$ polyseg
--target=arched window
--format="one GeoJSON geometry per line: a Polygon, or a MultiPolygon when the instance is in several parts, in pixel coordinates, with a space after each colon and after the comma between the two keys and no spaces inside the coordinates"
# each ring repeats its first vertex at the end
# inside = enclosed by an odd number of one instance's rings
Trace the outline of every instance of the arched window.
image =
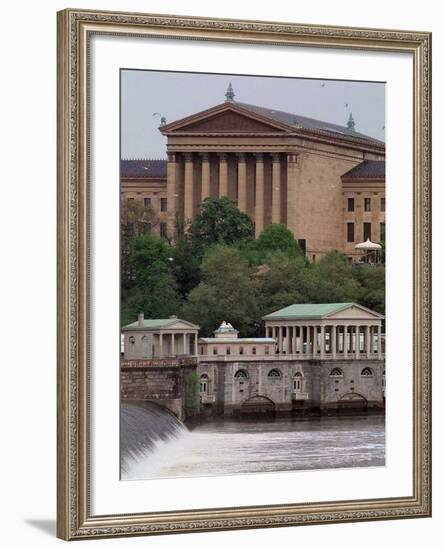
{"type": "Polygon", "coordinates": [[[215,346],[213,349],[213,354],[216,355],[217,355],[217,349],[215,346]]]}
{"type": "Polygon", "coordinates": [[[207,394],[208,392],[208,375],[206,374],[202,374],[200,377],[200,393],[203,394],[207,394]]]}
{"type": "Polygon", "coordinates": [[[239,379],[247,379],[248,377],[248,376],[247,372],[241,369],[235,373],[234,378],[239,379]]]}
{"type": "Polygon", "coordinates": [[[364,377],[371,377],[373,376],[373,372],[372,371],[368,366],[361,371],[361,376],[364,377]]]}
{"type": "Polygon", "coordinates": [[[268,377],[271,378],[281,378],[281,372],[277,369],[271,369],[268,374],[268,377]]]}
{"type": "Polygon", "coordinates": [[[135,340],[134,336],[130,336],[129,339],[129,343],[131,344],[135,344],[135,340]]]}
{"type": "Polygon", "coordinates": [[[256,347],[252,347],[252,354],[254,354],[255,356],[256,352],[256,347]]]}
{"type": "Polygon", "coordinates": [[[300,372],[296,372],[294,375],[294,379],[293,386],[294,391],[301,391],[302,389],[302,375],[300,372]]]}
{"type": "Polygon", "coordinates": [[[343,376],[343,372],[339,368],[335,368],[331,370],[330,375],[332,377],[341,377],[343,376]]]}
{"type": "Polygon", "coordinates": [[[244,354],[244,349],[242,345],[239,349],[239,354],[242,355],[244,354]]]}

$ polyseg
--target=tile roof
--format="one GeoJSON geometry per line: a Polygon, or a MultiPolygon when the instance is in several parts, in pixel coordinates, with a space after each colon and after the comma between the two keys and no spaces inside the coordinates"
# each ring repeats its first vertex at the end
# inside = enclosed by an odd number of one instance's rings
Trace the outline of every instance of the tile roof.
{"type": "Polygon", "coordinates": [[[190,326],[190,328],[195,327],[195,330],[199,328],[198,326],[186,321],[176,318],[169,318],[165,319],[143,319],[143,327],[140,327],[138,321],[135,322],[122,327],[122,330],[157,330],[179,322],[183,322],[190,326]]]}
{"type": "Polygon", "coordinates": [[[264,320],[281,319],[299,319],[313,318],[311,319],[320,318],[332,314],[347,308],[353,305],[353,303],[331,303],[329,304],[293,304],[263,317],[264,320]]]}
{"type": "Polygon", "coordinates": [[[385,146],[384,142],[358,132],[348,127],[335,124],[287,112],[240,102],[234,102],[239,106],[275,120],[277,122],[283,123],[292,126],[297,129],[315,130],[335,135],[335,137],[344,137],[371,142],[380,146],[385,146]]]}
{"type": "Polygon", "coordinates": [[[343,180],[344,179],[385,179],[385,161],[380,161],[366,160],[356,166],[341,176],[343,180]]]}
{"type": "Polygon", "coordinates": [[[122,159],[120,164],[121,176],[123,178],[135,178],[158,177],[166,177],[167,171],[167,160],[163,159],[122,159]]]}

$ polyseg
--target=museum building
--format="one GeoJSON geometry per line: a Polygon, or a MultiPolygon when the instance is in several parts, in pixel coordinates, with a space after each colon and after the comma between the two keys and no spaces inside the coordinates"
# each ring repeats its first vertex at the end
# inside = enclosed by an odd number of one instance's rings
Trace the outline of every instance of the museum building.
{"type": "Polygon", "coordinates": [[[178,222],[189,224],[200,212],[201,203],[208,197],[229,197],[254,220],[256,237],[271,223],[283,223],[290,229],[311,261],[331,250],[339,250],[354,261],[361,256],[354,245],[367,240],[377,243],[384,241],[385,219],[385,143],[356,131],[352,113],[345,127],[278,110],[237,101],[230,84],[224,102],[213,107],[159,127],[159,131],[167,138],[166,159],[121,159],[121,198],[142,201],[153,211],[152,223],[146,230],[173,239],[178,222]]]}

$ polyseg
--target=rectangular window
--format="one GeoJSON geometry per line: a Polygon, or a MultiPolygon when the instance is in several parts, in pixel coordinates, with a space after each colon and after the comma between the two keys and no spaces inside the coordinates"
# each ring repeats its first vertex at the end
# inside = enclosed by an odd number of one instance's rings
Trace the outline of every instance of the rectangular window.
{"type": "Polygon", "coordinates": [[[161,198],[161,202],[160,206],[161,212],[166,212],[167,210],[167,198],[161,198]]]}
{"type": "Polygon", "coordinates": [[[347,222],[347,242],[354,242],[354,224],[353,222],[349,222],[348,224],[347,222]]]}
{"type": "Polygon", "coordinates": [[[365,241],[369,239],[370,241],[371,239],[371,223],[369,222],[365,222],[363,225],[363,240],[365,241]]]}
{"type": "Polygon", "coordinates": [[[306,239],[298,239],[298,242],[302,251],[305,256],[306,254],[306,239]]]}
{"type": "Polygon", "coordinates": [[[152,230],[152,226],[151,223],[146,223],[146,232],[147,234],[151,234],[152,230]]]}
{"type": "Polygon", "coordinates": [[[380,224],[380,241],[384,243],[385,243],[385,224],[386,223],[382,222],[380,224]]]}
{"type": "Polygon", "coordinates": [[[364,201],[364,211],[366,212],[370,212],[371,210],[371,199],[369,198],[365,198],[364,201]]]}
{"type": "Polygon", "coordinates": [[[353,212],[354,210],[354,198],[348,198],[347,201],[347,209],[349,212],[353,212]]]}
{"type": "Polygon", "coordinates": [[[162,237],[166,237],[167,224],[165,222],[161,222],[163,223],[160,223],[160,236],[162,237]]]}
{"type": "Polygon", "coordinates": [[[229,355],[231,354],[231,350],[229,346],[226,348],[226,354],[229,355]]]}
{"type": "Polygon", "coordinates": [[[150,207],[151,205],[151,198],[144,198],[144,206],[146,207],[150,207]]]}
{"type": "Polygon", "coordinates": [[[381,197],[380,202],[380,211],[385,212],[385,197],[381,197]]]}

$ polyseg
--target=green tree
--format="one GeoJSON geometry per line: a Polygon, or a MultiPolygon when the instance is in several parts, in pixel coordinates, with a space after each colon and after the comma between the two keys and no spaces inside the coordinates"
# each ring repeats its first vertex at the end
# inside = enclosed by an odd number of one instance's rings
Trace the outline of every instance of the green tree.
{"type": "Polygon", "coordinates": [[[178,239],[175,246],[172,251],[172,271],[176,281],[180,295],[185,299],[189,292],[199,284],[201,278],[200,263],[198,257],[194,254],[192,246],[190,242],[186,237],[182,235],[178,239]]]}
{"type": "Polygon", "coordinates": [[[201,326],[201,334],[210,336],[223,320],[230,322],[245,336],[255,334],[259,315],[252,275],[252,270],[236,248],[220,244],[212,246],[205,254],[202,264],[202,280],[198,286],[191,291],[182,310],[183,317],[201,326]]]}
{"type": "Polygon", "coordinates": [[[172,249],[164,239],[154,235],[144,235],[133,239],[131,254],[129,259],[133,272],[133,278],[131,286],[126,292],[122,292],[122,320],[124,324],[134,319],[139,312],[144,311],[146,318],[165,318],[177,313],[181,305],[181,300],[176,281],[173,274],[172,267],[173,260],[172,249]]]}
{"type": "Polygon", "coordinates": [[[305,278],[306,266],[304,258],[285,254],[281,251],[278,251],[269,256],[265,267],[258,274],[256,278],[257,282],[257,298],[261,317],[279,309],[295,303],[305,303],[307,299],[305,284],[305,278]]]}
{"type": "Polygon", "coordinates": [[[380,266],[376,267],[372,266],[363,265],[356,268],[357,277],[361,285],[361,292],[359,302],[362,305],[378,312],[378,313],[385,314],[385,266],[380,266]]]}
{"type": "Polygon", "coordinates": [[[333,251],[326,254],[317,262],[306,268],[304,282],[306,295],[311,303],[357,302],[361,294],[361,286],[356,275],[355,269],[349,262],[346,256],[336,251],[333,251]]]}
{"type": "Polygon", "coordinates": [[[188,232],[194,251],[197,256],[202,257],[206,249],[215,244],[220,243],[231,244],[242,241],[253,239],[254,233],[254,228],[252,220],[248,215],[240,211],[232,200],[227,197],[219,198],[208,198],[204,200],[201,206],[201,212],[195,219],[191,225],[188,232]]]}
{"type": "Polygon", "coordinates": [[[283,224],[269,224],[262,232],[256,241],[256,248],[263,253],[272,253],[277,251],[281,251],[288,256],[297,257],[304,257],[303,252],[298,242],[294,237],[292,232],[283,224]]]}
{"type": "Polygon", "coordinates": [[[120,214],[121,220],[121,285],[123,290],[131,289],[133,277],[132,267],[129,261],[133,239],[139,236],[150,233],[154,227],[158,225],[159,221],[152,208],[145,205],[141,200],[124,199],[121,203],[121,210],[120,214]]]}

